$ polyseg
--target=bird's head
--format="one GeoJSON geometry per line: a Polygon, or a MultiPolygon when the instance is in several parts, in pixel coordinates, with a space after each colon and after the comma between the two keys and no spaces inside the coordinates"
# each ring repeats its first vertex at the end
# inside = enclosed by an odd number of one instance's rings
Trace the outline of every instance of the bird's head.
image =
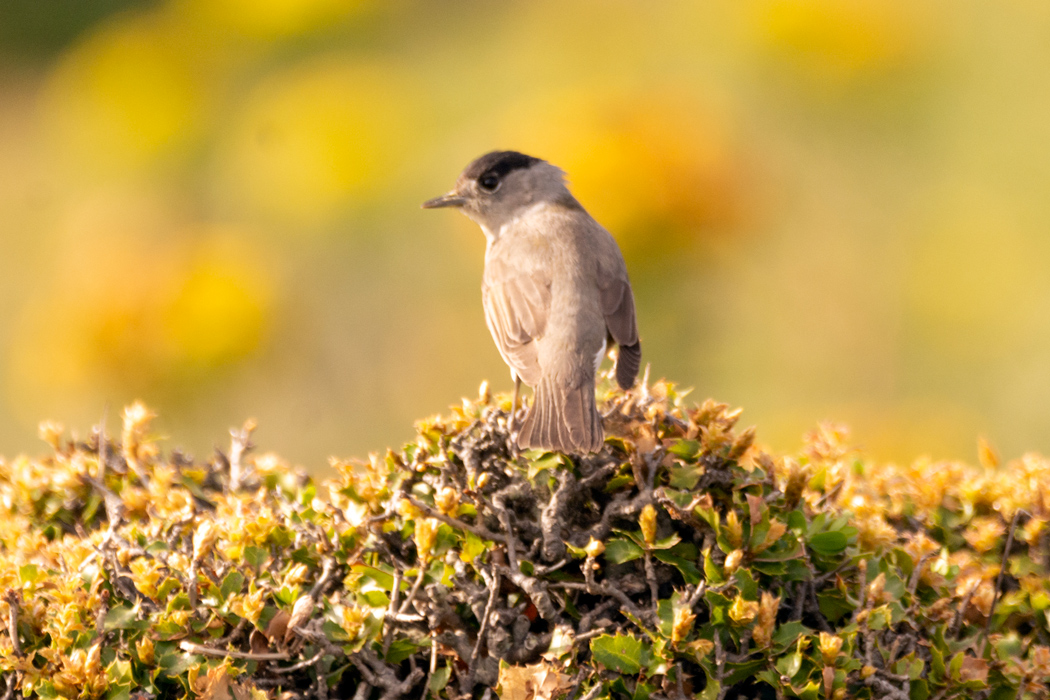
{"type": "Polygon", "coordinates": [[[481,226],[490,235],[530,206],[545,202],[574,205],[575,201],[565,185],[563,171],[543,160],[513,151],[495,151],[479,157],[467,166],[459,177],[454,188],[445,195],[424,202],[422,208],[456,207],[481,226]]]}

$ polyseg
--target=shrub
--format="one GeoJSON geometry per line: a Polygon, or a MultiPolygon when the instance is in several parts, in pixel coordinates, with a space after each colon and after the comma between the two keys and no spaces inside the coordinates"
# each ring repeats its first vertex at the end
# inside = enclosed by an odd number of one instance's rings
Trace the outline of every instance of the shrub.
{"type": "Polygon", "coordinates": [[[600,403],[609,436],[601,453],[580,457],[513,450],[507,431],[508,397],[467,399],[447,416],[420,421],[415,442],[365,461],[334,461],[335,478],[318,483],[271,455],[252,455],[251,423],[233,432],[232,448],[204,463],[161,448],[149,434],[150,412],[137,403],[125,411],[119,441],[97,428],[86,440],[70,439],[56,425],[41,426],[53,454],[0,462],[0,669],[8,691],[43,697],[108,698],[191,696],[210,698],[316,697],[555,698],[858,698],[1047,697],[1050,657],[1047,519],[1050,502],[1050,462],[1031,454],[1001,467],[989,448],[977,466],[923,460],[907,467],[871,463],[847,447],[844,430],[827,424],[809,434],[800,455],[774,457],[753,444],[754,430],[736,430],[740,411],[712,401],[690,406],[672,384],[660,382],[625,393],[603,390],[600,403]]]}

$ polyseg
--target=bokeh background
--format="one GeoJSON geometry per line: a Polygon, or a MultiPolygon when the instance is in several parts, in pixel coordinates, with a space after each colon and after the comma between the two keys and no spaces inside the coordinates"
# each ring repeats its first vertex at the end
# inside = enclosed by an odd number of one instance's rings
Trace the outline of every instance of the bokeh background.
{"type": "Polygon", "coordinates": [[[474,224],[451,212],[421,211],[418,203],[447,190],[468,160],[492,148],[515,148],[563,166],[579,199],[620,240],[636,289],[645,360],[658,375],[739,406],[769,446],[790,450],[818,419],[849,422],[856,440],[878,458],[907,460],[919,454],[973,459],[979,433],[1009,456],[1050,446],[1050,5],[1041,1],[808,0],[420,2],[381,0],[3,0],[0,17],[0,454],[39,450],[35,425],[49,416],[86,432],[109,404],[112,426],[121,406],[139,397],[160,412],[159,430],[198,455],[229,441],[224,429],[256,416],[258,442],[315,471],[332,455],[362,455],[409,438],[412,422],[476,392],[483,377],[505,391],[511,382],[486,330],[479,296],[484,240],[474,224]]]}

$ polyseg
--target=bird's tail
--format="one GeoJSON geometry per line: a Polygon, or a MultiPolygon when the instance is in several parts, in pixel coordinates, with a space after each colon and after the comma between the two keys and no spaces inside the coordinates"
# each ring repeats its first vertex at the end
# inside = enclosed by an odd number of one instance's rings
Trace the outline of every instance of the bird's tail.
{"type": "Polygon", "coordinates": [[[545,376],[536,387],[533,403],[524,420],[517,439],[518,446],[523,449],[533,448],[571,453],[595,452],[601,449],[604,439],[601,418],[597,410],[593,380],[584,382],[578,387],[567,387],[545,376]]]}

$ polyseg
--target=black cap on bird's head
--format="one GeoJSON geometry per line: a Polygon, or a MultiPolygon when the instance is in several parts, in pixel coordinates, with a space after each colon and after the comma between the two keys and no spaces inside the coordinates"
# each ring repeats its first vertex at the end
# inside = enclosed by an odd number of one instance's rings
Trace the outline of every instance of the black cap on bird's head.
{"type": "Polygon", "coordinates": [[[491,239],[501,225],[516,217],[527,207],[545,202],[579,209],[578,204],[565,186],[564,174],[560,169],[541,159],[515,151],[494,151],[475,159],[461,173],[454,188],[445,195],[429,200],[423,204],[423,208],[456,207],[480,225],[491,239]]]}
{"type": "Polygon", "coordinates": [[[424,202],[422,208],[434,208],[454,206],[459,207],[465,205],[472,189],[480,194],[491,194],[497,191],[506,177],[514,171],[529,168],[545,161],[516,151],[493,151],[474,160],[465,168],[458,179],[456,188],[445,195],[424,202]]]}

